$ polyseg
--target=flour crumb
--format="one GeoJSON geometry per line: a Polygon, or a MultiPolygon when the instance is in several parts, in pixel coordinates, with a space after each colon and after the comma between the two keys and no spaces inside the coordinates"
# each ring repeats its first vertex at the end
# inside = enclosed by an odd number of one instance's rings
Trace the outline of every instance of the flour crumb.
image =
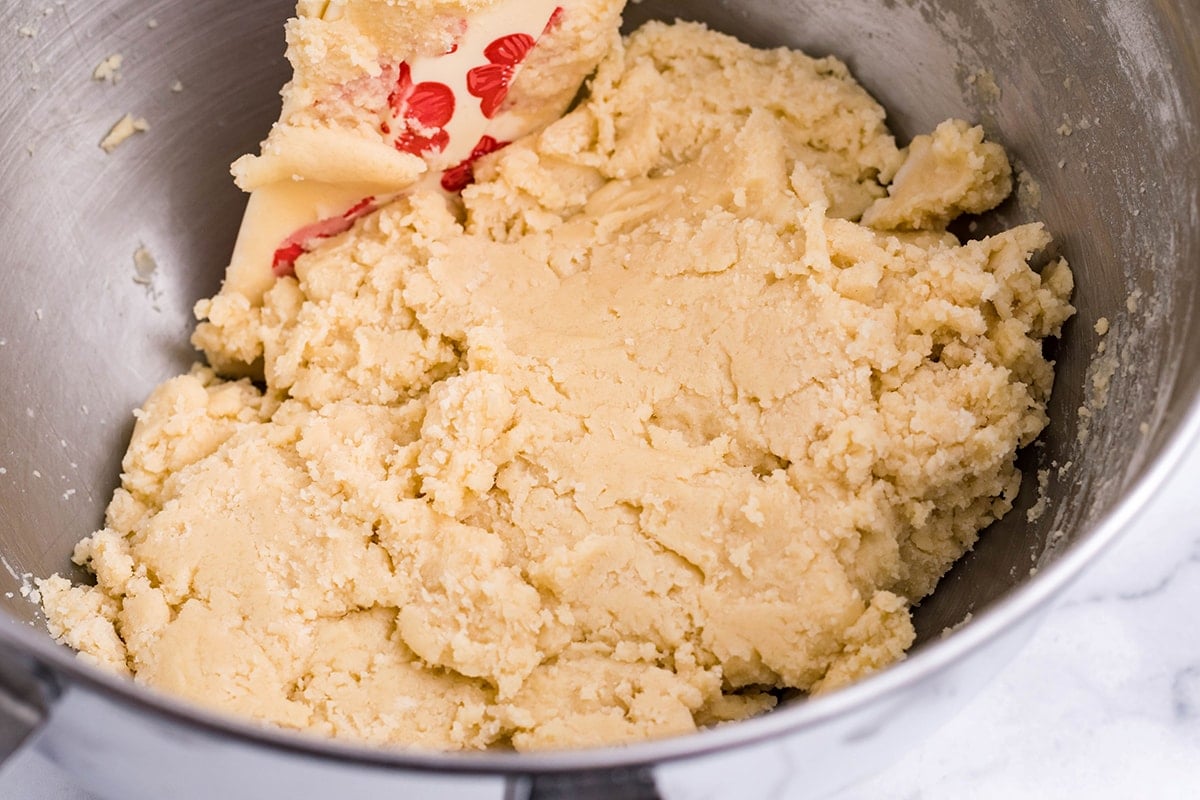
{"type": "Polygon", "coordinates": [[[967,84],[973,87],[978,98],[984,105],[994,105],[1002,99],[1002,91],[995,80],[994,73],[988,69],[983,69],[968,75],[967,84]]]}
{"type": "Polygon", "coordinates": [[[19,36],[23,38],[35,38],[38,33],[38,29],[31,26],[20,26],[17,31],[19,36]]]}
{"type": "Polygon", "coordinates": [[[1063,122],[1056,130],[1059,136],[1068,137],[1072,135],[1074,130],[1072,126],[1069,122],[1063,122]]]}
{"type": "Polygon", "coordinates": [[[120,70],[123,64],[124,56],[120,52],[112,54],[99,63],[95,68],[92,75],[92,80],[99,82],[107,82],[113,85],[118,84],[121,78],[120,70]]]}
{"type": "Polygon", "coordinates": [[[41,602],[41,596],[39,591],[33,583],[33,576],[30,574],[25,574],[21,576],[22,583],[19,590],[22,597],[36,604],[41,602]]]}
{"type": "Polygon", "coordinates": [[[1115,354],[1107,354],[1094,362],[1094,369],[1091,380],[1092,387],[1095,394],[1091,405],[1094,410],[1101,410],[1107,405],[1112,379],[1120,365],[1115,354]]]}
{"type": "Polygon", "coordinates": [[[135,134],[148,131],[150,126],[146,119],[126,114],[118,121],[100,143],[101,149],[110,154],[135,134]]]}
{"type": "Polygon", "coordinates": [[[144,245],[140,245],[133,254],[133,260],[135,268],[134,282],[140,285],[151,286],[158,266],[151,252],[144,245]]]}
{"type": "Polygon", "coordinates": [[[170,91],[174,93],[180,93],[184,91],[184,87],[183,83],[179,80],[175,80],[170,87],[170,91]]]}
{"type": "Polygon", "coordinates": [[[1038,494],[1038,498],[1034,505],[1028,510],[1026,516],[1028,522],[1033,523],[1040,519],[1048,508],[1050,500],[1048,490],[1050,475],[1050,469],[1044,469],[1037,472],[1038,494]]]}
{"type": "Polygon", "coordinates": [[[1104,336],[1110,331],[1110,323],[1107,317],[1100,317],[1094,325],[1095,332],[1100,336],[1104,336]]]}
{"type": "Polygon", "coordinates": [[[1078,423],[1076,439],[1081,446],[1086,444],[1090,437],[1090,429],[1092,414],[1091,409],[1086,405],[1082,405],[1077,408],[1077,412],[1078,423]]]}
{"type": "Polygon", "coordinates": [[[959,622],[952,626],[944,628],[940,635],[940,638],[944,639],[969,624],[973,618],[973,612],[968,612],[959,622]]]}
{"type": "Polygon", "coordinates": [[[147,21],[147,28],[151,30],[158,29],[159,23],[156,18],[152,18],[147,21]]]}
{"type": "Polygon", "coordinates": [[[1150,427],[1147,422],[1142,422],[1139,426],[1139,432],[1144,436],[1148,435],[1150,431],[1150,427]]]}
{"type": "Polygon", "coordinates": [[[1034,212],[1040,209],[1042,198],[1042,188],[1035,178],[1024,169],[1018,172],[1018,204],[1027,211],[1034,212]]]}
{"type": "Polygon", "coordinates": [[[1127,298],[1125,303],[1127,311],[1132,314],[1137,312],[1143,294],[1140,289],[1135,289],[1127,298]]]}
{"type": "Polygon", "coordinates": [[[32,573],[18,571],[4,558],[0,556],[0,563],[4,568],[15,580],[19,581],[19,592],[22,597],[27,599],[34,603],[40,604],[41,600],[41,595],[35,583],[35,579],[32,573]]]}

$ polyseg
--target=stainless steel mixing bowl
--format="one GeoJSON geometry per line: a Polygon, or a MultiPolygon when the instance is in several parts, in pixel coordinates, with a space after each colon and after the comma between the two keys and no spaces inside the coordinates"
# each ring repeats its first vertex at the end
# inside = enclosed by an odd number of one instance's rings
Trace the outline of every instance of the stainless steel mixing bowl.
{"type": "Polygon", "coordinates": [[[205,713],[94,671],[51,642],[21,583],[65,569],[74,543],[100,524],[137,406],[156,383],[187,368],[195,356],[187,344],[193,301],[217,290],[245,202],[226,174],[231,159],[254,148],[278,112],[277,89],[288,77],[281,33],[288,0],[99,0],[90,3],[7,0],[0,29],[0,208],[0,607],[0,710],[4,747],[36,746],[102,796],[123,798],[390,796],[453,789],[464,796],[635,795],[703,787],[707,796],[731,795],[747,773],[787,763],[791,788],[814,795],[876,769],[955,709],[1021,645],[1052,598],[1139,512],[1200,426],[1200,54],[1200,7],[1193,0],[810,2],[795,0],[647,1],[629,7],[630,25],[648,17],[695,17],[759,45],[787,44],[841,56],[885,105],[902,140],[954,115],[980,121],[1010,149],[1026,179],[1024,199],[981,221],[979,230],[1034,217],[1045,219],[1076,269],[1078,316],[1064,332],[1049,431],[1022,459],[1029,472],[1048,468],[1047,512],[1030,520],[1037,482],[1027,479],[1017,510],[992,529],[915,614],[921,640],[910,660],[833,696],[793,702],[768,716],[683,738],[625,748],[536,755],[441,755],[377,750],[274,732],[205,713]],[[109,156],[97,146],[111,125],[127,111],[148,118],[153,127],[109,156]],[[116,51],[126,56],[117,86],[91,81],[95,64],[116,51]],[[158,261],[153,275],[138,274],[132,253],[143,244],[158,261]],[[1103,341],[1093,327],[1102,316],[1112,324],[1103,341]],[[947,638],[940,634],[969,615],[972,620],[947,638]]]}

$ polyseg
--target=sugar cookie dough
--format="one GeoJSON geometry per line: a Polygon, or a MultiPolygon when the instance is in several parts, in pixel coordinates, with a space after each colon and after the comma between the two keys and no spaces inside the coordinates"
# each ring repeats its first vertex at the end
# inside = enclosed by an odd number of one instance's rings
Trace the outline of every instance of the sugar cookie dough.
{"type": "Polygon", "coordinates": [[[94,588],[54,577],[40,584],[52,633],[92,662],[204,705],[290,728],[396,745],[527,750],[609,744],[678,734],[773,708],[779,688],[824,693],[898,661],[915,638],[909,611],[989,523],[1010,510],[1021,480],[1013,458],[1043,430],[1053,371],[1041,348],[1071,314],[1072,273],[1061,259],[1031,270],[1051,239],[1036,223],[963,245],[944,229],[955,215],[991,209],[1013,189],[1007,156],[978,129],[954,120],[898,150],[879,108],[836,59],[751,48],[697,25],[652,23],[610,47],[585,96],[565,117],[481,161],[461,200],[430,190],[403,195],[305,256],[256,303],[203,304],[206,348],[235,337],[266,383],[229,380],[202,366],[159,387],[142,408],[104,529],[79,544],[75,559],[97,575],[94,588]]]}

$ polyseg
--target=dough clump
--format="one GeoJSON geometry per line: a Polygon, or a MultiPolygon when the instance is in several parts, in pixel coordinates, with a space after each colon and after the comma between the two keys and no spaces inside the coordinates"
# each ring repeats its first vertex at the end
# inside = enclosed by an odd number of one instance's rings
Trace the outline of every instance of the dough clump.
{"type": "Polygon", "coordinates": [[[1014,454],[1042,432],[1054,373],[1041,348],[1071,314],[1072,274],[1064,261],[1029,267],[1051,240],[1036,223],[963,245],[944,228],[955,215],[994,207],[1013,187],[1006,154],[965,123],[949,122],[900,151],[886,128],[884,112],[834,59],[755,49],[694,24],[651,24],[612,46],[577,108],[544,129],[481,161],[461,202],[430,190],[396,200],[308,255],[237,320],[239,340],[256,342],[266,387],[198,368],[161,386],[142,409],[104,529],[79,544],[75,559],[97,575],[94,588],[55,577],[40,583],[52,632],[95,663],[211,707],[291,728],[397,745],[458,749],[582,747],[668,736],[771,709],[781,688],[824,693],[898,661],[915,638],[908,610],[975,541],[980,530],[1010,510],[1021,480],[1014,454]]]}

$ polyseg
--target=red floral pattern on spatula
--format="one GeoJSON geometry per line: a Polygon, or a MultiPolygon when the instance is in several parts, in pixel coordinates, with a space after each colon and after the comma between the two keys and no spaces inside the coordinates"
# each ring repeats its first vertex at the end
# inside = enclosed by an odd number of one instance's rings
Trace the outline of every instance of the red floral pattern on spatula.
{"type": "Polygon", "coordinates": [[[484,54],[490,63],[471,69],[467,74],[468,93],[481,99],[481,110],[486,119],[493,119],[506,97],[517,67],[522,63],[536,44],[536,40],[528,34],[514,33],[497,39],[485,49],[484,54]]]}
{"type": "Polygon", "coordinates": [[[321,241],[338,235],[350,229],[358,219],[376,210],[376,198],[372,196],[364,199],[340,216],[322,220],[299,229],[285,240],[274,254],[272,268],[276,277],[295,276],[295,261],[306,253],[311,252],[321,241]]]}
{"type": "MultiPolygon", "coordinates": [[[[393,143],[398,150],[421,156],[443,152],[449,143],[449,135],[445,128],[454,116],[456,100],[453,91],[446,84],[435,82],[413,83],[411,68],[405,61],[399,65],[398,77],[395,87],[388,97],[388,105],[395,119],[403,122],[404,127],[393,143]]],[[[390,132],[390,126],[385,122],[384,129],[385,134],[390,132]]]]}
{"type": "Polygon", "coordinates": [[[561,25],[565,14],[565,10],[562,6],[558,6],[554,10],[543,31],[543,35],[551,33],[557,30],[561,25]]]}
{"type": "Polygon", "coordinates": [[[447,191],[453,193],[458,192],[474,182],[474,164],[479,158],[506,147],[510,142],[499,141],[492,137],[484,135],[479,141],[469,157],[458,165],[444,172],[441,181],[442,187],[447,191]]]}

